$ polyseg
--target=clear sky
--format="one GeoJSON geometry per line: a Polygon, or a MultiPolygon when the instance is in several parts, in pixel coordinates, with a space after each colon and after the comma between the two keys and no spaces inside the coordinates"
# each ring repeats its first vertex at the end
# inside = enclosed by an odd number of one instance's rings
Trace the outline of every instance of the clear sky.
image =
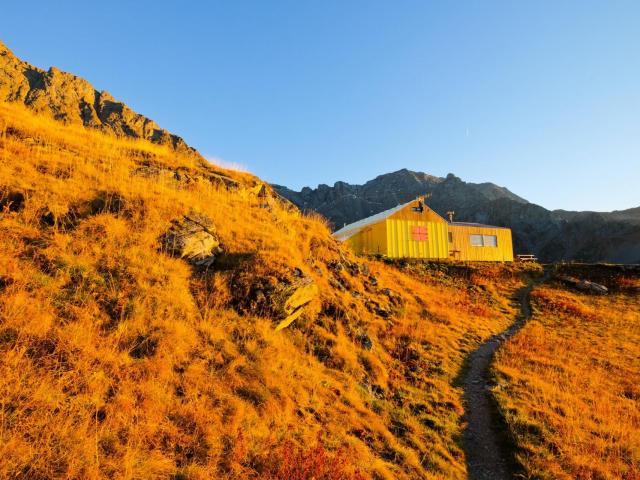
{"type": "Polygon", "coordinates": [[[609,210],[640,206],[640,4],[637,0],[507,1],[242,0],[165,2],[164,1],[57,1],[3,2],[0,14],[0,38],[20,57],[44,69],[52,64],[86,78],[178,135],[207,156],[242,165],[266,180],[296,188],[343,180],[355,184],[404,167],[442,176],[452,171],[466,181],[493,181],[546,208],[609,210]]]}

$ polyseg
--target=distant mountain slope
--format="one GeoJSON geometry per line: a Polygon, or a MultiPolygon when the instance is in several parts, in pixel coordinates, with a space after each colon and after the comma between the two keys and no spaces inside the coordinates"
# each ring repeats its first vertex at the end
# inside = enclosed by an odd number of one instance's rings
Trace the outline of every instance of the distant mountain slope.
{"type": "Polygon", "coordinates": [[[463,182],[465,186],[463,193],[458,187],[460,180],[450,174],[446,179],[419,172],[403,169],[398,171],[381,175],[363,185],[353,185],[343,182],[336,182],[333,187],[321,183],[315,190],[305,186],[299,193],[282,186],[275,185],[274,188],[281,194],[303,209],[315,210],[330,219],[336,228],[411,200],[419,195],[438,192],[437,198],[429,200],[440,200],[446,210],[445,202],[450,201],[451,205],[504,198],[508,198],[519,203],[528,203],[505,188],[489,183],[476,184],[463,182]]]}
{"type": "Polygon", "coordinates": [[[456,220],[486,223],[513,228],[515,253],[533,253],[546,261],[571,260],[640,263],[640,208],[605,213],[589,212],[551,211],[529,202],[506,189],[491,183],[476,184],[465,182],[451,173],[445,178],[402,169],[398,171],[378,176],[362,185],[351,185],[344,182],[336,182],[334,186],[320,185],[315,189],[305,187],[299,193],[282,186],[273,186],[279,193],[303,209],[316,211],[327,217],[336,228],[410,200],[418,195],[432,194],[427,203],[444,217],[448,211],[455,211],[456,220]]]}
{"type": "Polygon", "coordinates": [[[162,129],[152,120],[131,110],[127,105],[116,100],[107,91],[98,91],[86,80],[53,67],[46,71],[33,66],[17,57],[0,41],[0,100],[5,101],[22,103],[38,113],[45,114],[69,124],[78,124],[99,129],[120,136],[145,139],[157,144],[167,145],[177,150],[186,151],[192,150],[181,138],[162,129]]]}

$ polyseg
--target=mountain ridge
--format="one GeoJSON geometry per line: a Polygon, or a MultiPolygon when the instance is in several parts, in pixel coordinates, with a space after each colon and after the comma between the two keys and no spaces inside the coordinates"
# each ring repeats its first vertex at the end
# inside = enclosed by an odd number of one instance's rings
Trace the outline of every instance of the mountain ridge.
{"type": "Polygon", "coordinates": [[[77,124],[101,130],[117,136],[143,139],[187,153],[197,153],[182,138],[163,129],[153,120],[132,110],[124,103],[117,100],[106,91],[99,91],[87,80],[54,67],[44,70],[18,58],[4,43],[0,40],[0,100],[21,103],[38,113],[47,115],[67,124],[77,124]]]}

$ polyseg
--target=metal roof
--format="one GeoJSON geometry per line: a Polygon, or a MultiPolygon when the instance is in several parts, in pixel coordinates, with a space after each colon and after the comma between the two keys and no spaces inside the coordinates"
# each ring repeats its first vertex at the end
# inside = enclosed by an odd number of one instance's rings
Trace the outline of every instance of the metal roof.
{"type": "Polygon", "coordinates": [[[374,224],[385,219],[391,215],[401,210],[401,209],[415,201],[413,200],[406,203],[381,212],[372,216],[363,219],[347,225],[333,233],[333,235],[337,240],[343,241],[353,236],[366,227],[374,224]]]}
{"type": "Polygon", "coordinates": [[[450,225],[455,226],[476,227],[486,228],[503,229],[508,229],[508,227],[502,227],[484,224],[479,223],[467,222],[450,222],[450,225]]]}

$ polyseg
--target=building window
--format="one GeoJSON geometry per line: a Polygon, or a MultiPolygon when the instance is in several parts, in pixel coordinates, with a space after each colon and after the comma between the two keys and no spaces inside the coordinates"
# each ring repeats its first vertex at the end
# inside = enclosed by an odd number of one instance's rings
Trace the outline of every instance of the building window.
{"type": "Polygon", "coordinates": [[[448,232],[448,239],[449,243],[453,243],[453,234],[452,232],[448,232]]]}
{"type": "Polygon", "coordinates": [[[427,227],[425,226],[413,226],[411,230],[411,236],[412,240],[417,241],[424,241],[428,240],[428,236],[427,227]]]}
{"type": "Polygon", "coordinates": [[[483,235],[483,245],[486,247],[497,247],[497,236],[495,235],[483,235]]]}
{"type": "Polygon", "coordinates": [[[470,242],[472,246],[496,247],[497,247],[497,235],[489,235],[471,234],[470,237],[470,242]]]}
{"type": "Polygon", "coordinates": [[[470,242],[472,246],[483,246],[483,240],[482,235],[475,234],[471,234],[473,235],[470,235],[470,242]]]}

